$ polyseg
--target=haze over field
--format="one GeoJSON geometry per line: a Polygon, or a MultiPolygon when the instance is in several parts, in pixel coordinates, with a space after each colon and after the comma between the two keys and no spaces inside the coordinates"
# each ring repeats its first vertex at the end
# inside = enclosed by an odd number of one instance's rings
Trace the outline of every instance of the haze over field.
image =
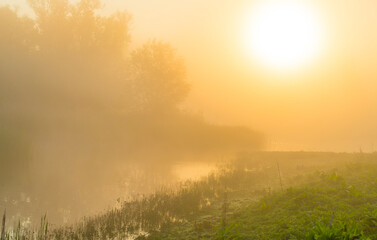
{"type": "Polygon", "coordinates": [[[374,91],[377,87],[377,14],[377,2],[365,0],[355,1],[261,1],[240,1],[112,0],[103,1],[95,0],[0,0],[0,209],[5,206],[15,216],[39,216],[46,210],[54,221],[67,221],[103,209],[116,201],[153,192],[163,184],[168,185],[179,179],[204,175],[221,161],[229,159],[239,154],[263,150],[272,151],[291,151],[374,152],[377,135],[377,96],[374,91]]]}
{"type": "Polygon", "coordinates": [[[83,1],[73,4],[66,1],[28,1],[35,14],[34,18],[18,16],[10,7],[0,7],[0,49],[2,53],[0,60],[1,94],[1,135],[0,172],[2,204],[14,216],[41,216],[42,211],[48,211],[51,220],[72,220],[85,214],[103,209],[118,199],[135,197],[152,192],[163,184],[170,184],[181,178],[180,174],[197,165],[200,171],[206,173],[219,158],[236,152],[262,149],[263,135],[246,127],[214,124],[205,120],[199,115],[181,108],[191,89],[184,60],[170,44],[156,39],[149,40],[136,47],[131,45],[131,15],[125,11],[106,16],[95,14],[100,7],[100,1],[83,1]]]}
{"type": "MultiPolygon", "coordinates": [[[[100,13],[109,14],[118,10],[127,10],[133,17],[131,25],[132,41],[131,45],[138,46],[149,39],[155,38],[169,42],[185,60],[192,89],[185,104],[186,108],[200,113],[211,122],[244,125],[265,133],[270,140],[269,149],[279,150],[357,151],[361,148],[365,151],[374,151],[375,146],[377,110],[373,107],[377,100],[374,92],[377,74],[375,69],[377,48],[375,44],[377,37],[377,18],[374,13],[377,3],[369,0],[353,1],[307,1],[306,7],[311,9],[321,26],[323,45],[316,59],[305,66],[285,73],[276,72],[273,68],[261,65],[258,59],[254,59],[245,43],[245,23],[263,1],[179,1],[169,0],[137,1],[115,1],[103,1],[104,6],[100,13]]],[[[24,0],[1,0],[1,4],[18,4],[20,13],[29,12],[24,0]]]]}

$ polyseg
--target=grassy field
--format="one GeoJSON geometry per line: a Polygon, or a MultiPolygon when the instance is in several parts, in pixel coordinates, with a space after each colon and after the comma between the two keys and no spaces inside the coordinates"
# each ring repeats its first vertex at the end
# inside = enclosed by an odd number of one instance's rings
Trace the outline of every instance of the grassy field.
{"type": "Polygon", "coordinates": [[[236,160],[223,165],[216,171],[198,181],[185,181],[175,188],[161,189],[154,194],[130,201],[124,202],[122,206],[97,215],[88,217],[73,225],[50,227],[44,216],[37,230],[25,229],[19,224],[12,227],[7,224],[4,239],[183,239],[305,239],[309,240],[320,239],[377,239],[377,154],[365,154],[289,152],[263,152],[238,156],[236,160]]]}

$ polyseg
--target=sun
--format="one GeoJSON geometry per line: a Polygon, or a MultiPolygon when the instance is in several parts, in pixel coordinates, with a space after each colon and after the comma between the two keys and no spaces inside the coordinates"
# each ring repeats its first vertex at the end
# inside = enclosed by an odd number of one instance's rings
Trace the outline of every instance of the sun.
{"type": "Polygon", "coordinates": [[[318,13],[309,5],[302,1],[262,1],[264,2],[254,8],[246,21],[245,37],[246,43],[246,47],[252,56],[263,64],[276,69],[287,70],[295,69],[306,64],[317,56],[321,49],[323,41],[323,28],[320,21],[318,13]]]}

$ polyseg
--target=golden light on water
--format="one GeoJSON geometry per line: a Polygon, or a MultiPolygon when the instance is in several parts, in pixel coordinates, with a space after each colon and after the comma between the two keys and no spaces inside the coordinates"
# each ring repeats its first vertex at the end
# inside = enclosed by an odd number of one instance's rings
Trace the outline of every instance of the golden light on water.
{"type": "MultiPolygon", "coordinates": [[[[83,239],[115,238],[128,239],[195,239],[205,237],[212,239],[233,224],[257,223],[255,213],[266,216],[265,205],[261,209],[259,198],[285,196],[289,188],[306,188],[304,184],[322,181],[332,189],[334,184],[323,178],[323,172],[333,180],[353,180],[361,184],[359,177],[369,173],[372,184],[377,177],[377,13],[377,0],[234,0],[205,1],[149,0],[0,0],[0,228],[0,232],[10,239],[16,238],[71,239],[73,235],[83,239]],[[347,168],[356,166],[359,171],[365,163],[366,171],[356,176],[347,168]],[[39,221],[47,213],[47,221],[39,221]]],[[[276,215],[271,209],[270,220],[238,228],[245,237],[257,235],[267,222],[273,223],[276,215]]],[[[277,239],[281,236],[296,236],[288,232],[270,231],[273,236],[260,232],[267,239],[277,239]]],[[[286,230],[302,229],[313,230],[310,224],[306,226],[293,226],[286,230]]],[[[359,197],[371,198],[370,194],[357,191],[359,197]]],[[[358,209],[374,210],[361,205],[350,215],[355,216],[358,209]]],[[[266,205],[281,210],[285,207],[273,206],[267,200],[266,205]]],[[[324,217],[331,213],[333,209],[324,209],[324,217]]],[[[280,224],[264,229],[280,229],[280,224]]],[[[352,203],[352,193],[347,201],[352,203]]]]}
{"type": "Polygon", "coordinates": [[[246,22],[245,33],[245,44],[249,54],[264,66],[271,67],[277,70],[290,70],[299,68],[314,59],[321,51],[323,43],[323,27],[319,18],[319,14],[309,5],[303,2],[293,1],[270,1],[261,3],[252,9],[246,22]]]}

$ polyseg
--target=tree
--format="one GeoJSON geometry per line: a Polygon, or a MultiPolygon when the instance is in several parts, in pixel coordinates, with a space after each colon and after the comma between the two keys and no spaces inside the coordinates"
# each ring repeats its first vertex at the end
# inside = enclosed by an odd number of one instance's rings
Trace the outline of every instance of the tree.
{"type": "Polygon", "coordinates": [[[36,15],[37,28],[39,32],[39,38],[38,47],[43,51],[51,51],[54,55],[58,51],[70,54],[75,52],[81,55],[88,55],[100,57],[111,56],[118,56],[123,57],[124,50],[130,42],[129,25],[131,18],[129,14],[125,12],[118,12],[108,17],[95,14],[95,11],[100,9],[101,5],[99,0],[82,0],[74,5],[70,4],[68,0],[28,0],[30,6],[36,15]]]}
{"type": "Polygon", "coordinates": [[[82,0],[73,5],[67,0],[28,0],[30,6],[36,15],[35,24],[37,34],[32,66],[36,70],[32,75],[43,88],[48,89],[48,94],[53,93],[52,98],[59,102],[54,103],[60,105],[75,104],[78,108],[82,107],[86,108],[90,105],[100,106],[105,108],[111,106],[126,107],[126,104],[121,104],[121,99],[129,102],[123,91],[128,91],[123,87],[128,84],[126,73],[127,66],[125,54],[131,39],[129,31],[131,16],[126,12],[117,12],[109,16],[100,15],[96,13],[101,7],[100,0],[82,0]]]}
{"type": "Polygon", "coordinates": [[[156,40],[152,40],[145,44],[140,48],[131,53],[130,71],[131,79],[135,91],[134,91],[138,109],[143,111],[152,112],[163,112],[175,110],[180,103],[185,99],[189,91],[189,86],[186,81],[186,72],[184,64],[181,58],[177,57],[173,48],[168,44],[156,40]]]}
{"type": "MultiPolygon", "coordinates": [[[[67,171],[74,166],[85,166],[101,158],[94,157],[106,151],[99,150],[94,154],[90,153],[96,144],[106,145],[106,133],[115,131],[123,127],[124,122],[117,119],[118,115],[112,111],[115,106],[121,108],[124,100],[122,89],[126,76],[127,62],[124,54],[129,45],[130,39],[129,29],[130,15],[125,12],[119,12],[107,17],[96,13],[100,6],[98,0],[82,0],[74,5],[67,0],[30,0],[29,4],[34,12],[35,18],[22,17],[9,7],[0,7],[0,164],[0,198],[19,200],[20,192],[25,193],[33,199],[37,196],[45,196],[46,201],[34,201],[33,206],[44,204],[47,210],[49,204],[62,207],[69,205],[78,199],[59,203],[61,197],[74,190],[65,180],[67,171]],[[47,195],[57,185],[62,187],[55,194],[47,195]],[[80,150],[75,153],[74,145],[80,145],[80,150]],[[111,126],[110,122],[117,122],[117,126],[111,126]],[[48,150],[43,147],[49,144],[48,150]],[[49,172],[56,173],[51,176],[49,172]]],[[[71,174],[70,179],[82,179],[83,185],[90,186],[97,179],[99,184],[104,179],[92,178],[91,173],[82,168],[81,174],[71,174]]],[[[29,208],[25,201],[8,209],[11,214],[24,207],[29,208]]],[[[0,207],[4,206],[4,201],[0,201],[0,207]]],[[[101,170],[108,164],[102,163],[101,170]]],[[[106,159],[112,158],[107,154],[106,159]]],[[[24,214],[29,214],[25,209],[24,214]]]]}
{"type": "MultiPolygon", "coordinates": [[[[129,25],[132,17],[125,12],[119,12],[109,16],[95,14],[101,6],[99,0],[81,0],[74,5],[68,0],[27,0],[35,14],[36,18],[19,17],[16,12],[9,8],[0,8],[0,146],[0,199],[8,188],[11,192],[17,184],[21,186],[20,193],[30,189],[30,195],[44,196],[52,201],[41,202],[46,209],[48,202],[53,206],[64,206],[79,202],[72,198],[70,203],[63,196],[73,195],[79,198],[82,193],[81,189],[89,190],[93,185],[100,186],[121,176],[119,169],[131,159],[147,159],[161,165],[160,161],[185,155],[191,152],[199,153],[216,149],[224,149],[229,145],[234,145],[230,136],[234,129],[214,127],[201,120],[197,121],[185,114],[168,114],[176,113],[180,104],[185,100],[190,89],[186,79],[186,71],[184,63],[169,44],[154,40],[148,42],[132,52],[127,51],[130,42],[129,25]],[[79,182],[81,188],[72,185],[79,182]],[[59,191],[55,191],[56,186],[60,186],[59,191]],[[70,192],[76,189],[76,194],[70,192]]],[[[238,142],[249,142],[250,133],[239,130],[236,135],[238,142]]],[[[112,196],[99,193],[101,188],[95,188],[92,194],[106,198],[112,196]]],[[[84,210],[84,205],[72,211],[76,214],[84,210]]]]}

